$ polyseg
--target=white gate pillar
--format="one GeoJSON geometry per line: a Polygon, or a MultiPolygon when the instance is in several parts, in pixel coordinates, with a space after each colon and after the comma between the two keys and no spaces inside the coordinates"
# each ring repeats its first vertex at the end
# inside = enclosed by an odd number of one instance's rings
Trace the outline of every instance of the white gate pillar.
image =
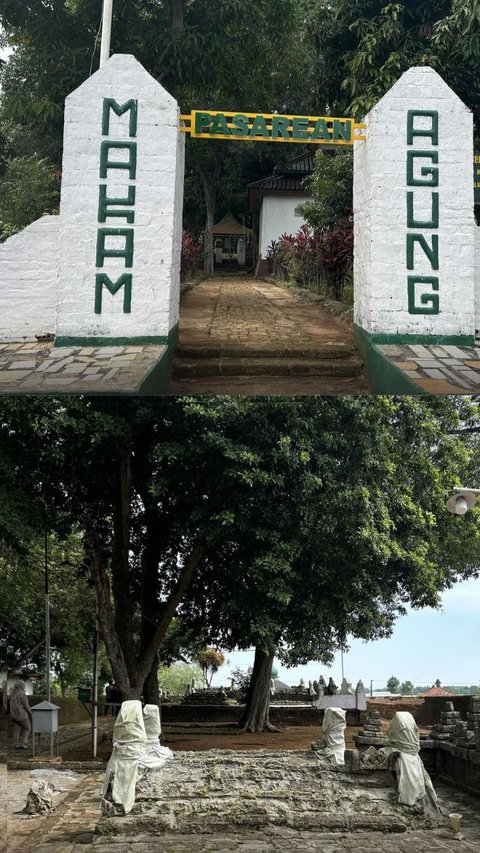
{"type": "Polygon", "coordinates": [[[60,226],[60,246],[57,331],[56,346],[133,344],[137,343],[170,344],[175,340],[179,316],[180,270],[185,141],[179,130],[179,109],[176,102],[133,56],[117,54],[66,99],[60,226]]]}
{"type": "Polygon", "coordinates": [[[408,70],[366,117],[366,141],[356,143],[354,153],[355,271],[355,321],[359,338],[374,343],[436,343],[473,345],[475,330],[474,241],[475,226],[472,173],[473,153],[473,120],[471,112],[432,68],[418,67],[408,70]]]}

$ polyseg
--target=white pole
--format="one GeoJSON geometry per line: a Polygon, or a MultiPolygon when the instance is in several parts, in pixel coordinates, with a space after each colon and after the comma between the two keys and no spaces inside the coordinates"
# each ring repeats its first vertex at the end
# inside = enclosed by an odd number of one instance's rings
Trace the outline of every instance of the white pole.
{"type": "Polygon", "coordinates": [[[109,58],[110,54],[113,7],[113,0],[103,0],[102,27],[101,49],[100,58],[100,69],[104,65],[109,58]]]}
{"type": "Polygon", "coordinates": [[[99,658],[98,654],[99,638],[98,607],[97,605],[95,624],[94,647],[93,685],[92,720],[92,746],[93,758],[97,758],[98,730],[98,685],[99,675],[98,670],[99,658]]]}

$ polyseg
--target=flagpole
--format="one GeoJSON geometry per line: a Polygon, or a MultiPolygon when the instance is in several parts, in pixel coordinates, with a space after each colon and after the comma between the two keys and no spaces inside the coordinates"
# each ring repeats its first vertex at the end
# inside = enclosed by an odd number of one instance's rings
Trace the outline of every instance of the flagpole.
{"type": "Polygon", "coordinates": [[[113,0],[103,0],[102,27],[100,62],[100,68],[104,65],[109,58],[110,54],[111,35],[113,8],[113,0]]]}

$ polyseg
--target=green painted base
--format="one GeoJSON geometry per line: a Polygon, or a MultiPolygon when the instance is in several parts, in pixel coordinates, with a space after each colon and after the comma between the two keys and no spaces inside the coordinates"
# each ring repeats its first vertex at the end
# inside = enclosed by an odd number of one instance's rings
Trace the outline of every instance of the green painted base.
{"type": "MultiPolygon", "coordinates": [[[[355,325],[355,333],[358,345],[365,363],[368,382],[373,393],[377,394],[392,395],[429,396],[427,392],[408,378],[402,370],[398,368],[381,352],[376,343],[369,334],[359,327],[355,325]]],[[[396,338],[395,343],[401,342],[396,338]]],[[[388,343],[394,343],[393,339],[388,343]]],[[[422,343],[426,342],[422,338],[422,343]]]]}
{"type": "Polygon", "coordinates": [[[420,335],[371,335],[363,330],[359,329],[362,334],[367,336],[373,344],[386,345],[415,345],[434,346],[438,345],[461,346],[475,346],[475,336],[450,336],[434,335],[430,336],[420,335]]]}
{"type": "Polygon", "coordinates": [[[105,347],[147,345],[162,346],[168,346],[172,333],[168,336],[122,337],[56,337],[54,346],[55,348],[64,347],[105,347]]]}

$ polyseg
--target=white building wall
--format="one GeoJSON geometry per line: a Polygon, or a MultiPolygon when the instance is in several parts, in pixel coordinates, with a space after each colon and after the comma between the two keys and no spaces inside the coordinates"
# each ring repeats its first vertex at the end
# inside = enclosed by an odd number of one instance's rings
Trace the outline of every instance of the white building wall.
{"type": "Polygon", "coordinates": [[[259,252],[262,259],[267,259],[268,248],[272,240],[277,240],[285,233],[295,235],[302,226],[306,224],[303,217],[295,214],[296,207],[311,199],[305,193],[294,194],[265,196],[263,200],[260,214],[259,233],[259,252]]]}
{"type": "MultiPolygon", "coordinates": [[[[133,56],[116,54],[66,99],[63,172],[60,216],[61,236],[57,335],[66,340],[73,338],[128,339],[165,338],[178,320],[182,200],[183,194],[184,141],[179,131],[179,109],[176,102],[133,56]],[[107,257],[103,267],[97,266],[96,257],[98,231],[102,229],[134,229],[133,267],[128,269],[123,257],[107,257]],[[109,168],[104,179],[100,174],[100,145],[105,141],[136,144],[137,165],[135,178],[124,169],[109,168]],[[115,209],[134,210],[135,223],[128,223],[125,217],[108,217],[104,223],[98,222],[100,184],[106,184],[108,198],[126,198],[131,187],[136,189],[135,206],[115,209]],[[95,313],[95,290],[96,274],[106,273],[114,284],[122,274],[132,274],[131,313],[124,311],[124,288],[112,295],[103,286],[101,313],[95,313]],[[110,110],[110,134],[104,134],[102,128],[103,100],[109,98],[122,105],[131,100],[138,101],[138,120],[136,132],[132,135],[129,123],[130,112],[118,117],[110,110]]],[[[124,236],[116,235],[105,238],[109,249],[122,250],[126,244],[124,236]]],[[[128,162],[128,149],[110,150],[110,161],[128,162]]]]}
{"type": "Polygon", "coordinates": [[[55,333],[59,224],[59,216],[44,216],[0,245],[0,279],[1,291],[0,340],[7,342],[34,342],[37,337],[55,333]]]}
{"type": "MultiPolygon", "coordinates": [[[[354,208],[355,212],[355,320],[357,325],[373,335],[414,336],[473,336],[475,322],[474,287],[474,230],[472,169],[473,153],[473,115],[436,72],[426,66],[408,70],[366,118],[367,141],[355,144],[354,208]],[[439,187],[407,186],[407,152],[414,150],[438,153],[439,187]],[[437,111],[439,115],[439,146],[429,137],[415,137],[412,145],[408,144],[407,130],[408,112],[413,111],[437,111]],[[431,263],[421,248],[415,247],[415,269],[407,270],[407,233],[420,233],[431,244],[432,234],[439,237],[439,272],[433,271],[431,263]],[[422,222],[432,218],[432,193],[439,193],[440,216],[438,229],[409,228],[407,224],[407,192],[414,192],[414,217],[422,222]],[[439,278],[439,313],[425,313],[432,306],[434,293],[431,282],[415,284],[415,304],[408,306],[408,277],[412,275],[439,278]]],[[[415,160],[414,177],[421,180],[421,168],[432,168],[431,158],[415,160]]],[[[431,117],[416,117],[415,127],[427,130],[431,125],[431,117]]]]}

